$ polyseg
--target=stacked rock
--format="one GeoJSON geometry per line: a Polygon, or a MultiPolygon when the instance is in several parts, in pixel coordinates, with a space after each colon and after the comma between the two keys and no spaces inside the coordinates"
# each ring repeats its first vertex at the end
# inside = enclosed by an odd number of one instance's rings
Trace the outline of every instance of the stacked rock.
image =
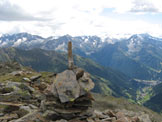
{"type": "Polygon", "coordinates": [[[68,47],[68,49],[69,69],[66,70],[61,73],[57,74],[51,87],[50,92],[53,94],[47,94],[46,99],[46,101],[44,101],[43,105],[48,112],[44,112],[48,115],[46,115],[47,118],[55,120],[64,119],[68,120],[74,118],[78,118],[83,119],[88,117],[92,115],[93,111],[92,106],[92,100],[93,98],[91,97],[90,90],[94,88],[94,84],[90,77],[90,74],[86,72],[82,69],[80,68],[74,67],[73,63],[72,54],[72,46],[70,41],[68,47]],[[50,109],[50,113],[49,111],[50,109]]]}

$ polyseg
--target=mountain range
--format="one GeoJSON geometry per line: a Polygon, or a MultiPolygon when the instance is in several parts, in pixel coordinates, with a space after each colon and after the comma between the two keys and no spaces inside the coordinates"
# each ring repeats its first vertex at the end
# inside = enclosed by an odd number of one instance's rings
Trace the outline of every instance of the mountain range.
{"type": "Polygon", "coordinates": [[[90,58],[103,66],[110,67],[124,73],[130,77],[138,79],[149,80],[160,80],[162,77],[161,69],[162,67],[162,39],[160,38],[153,37],[147,34],[140,34],[132,35],[130,38],[126,39],[120,39],[122,40],[108,38],[102,39],[100,37],[94,36],[83,36],[73,37],[69,35],[62,36],[58,37],[52,37],[44,38],[40,36],[28,34],[29,33],[17,33],[19,34],[8,35],[4,35],[0,37],[0,47],[14,47],[23,49],[27,50],[37,48],[48,50],[53,50],[61,52],[66,52],[67,46],[68,41],[72,41],[73,45],[73,49],[74,53],[84,57],[90,58]]]}
{"type": "Polygon", "coordinates": [[[78,55],[73,56],[77,66],[79,66],[91,73],[96,85],[94,91],[99,93],[110,94],[117,96],[123,96],[129,99],[134,100],[141,103],[150,108],[161,113],[162,107],[161,101],[160,103],[157,99],[161,96],[161,88],[162,74],[161,70],[162,66],[162,39],[160,38],[153,37],[147,34],[139,34],[133,35],[129,38],[121,39],[112,39],[108,37],[104,39],[96,36],[83,36],[73,37],[68,35],[57,37],[52,36],[47,38],[43,38],[43,37],[26,33],[17,33],[19,34],[8,35],[4,35],[0,37],[0,53],[0,61],[16,61],[25,66],[30,66],[34,69],[38,71],[47,71],[58,72],[62,71],[67,67],[66,62],[67,61],[65,51],[66,53],[67,45],[68,41],[72,41],[73,45],[73,52],[78,55]],[[141,98],[137,99],[138,96],[142,96],[141,98]]]}

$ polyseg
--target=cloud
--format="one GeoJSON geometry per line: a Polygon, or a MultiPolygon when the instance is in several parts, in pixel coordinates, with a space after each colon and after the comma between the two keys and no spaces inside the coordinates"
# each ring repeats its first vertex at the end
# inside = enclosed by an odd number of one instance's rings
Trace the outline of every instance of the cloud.
{"type": "Polygon", "coordinates": [[[0,33],[9,33],[28,32],[33,34],[37,34],[45,37],[53,35],[58,36],[62,35],[69,34],[73,36],[82,35],[97,35],[102,36],[104,35],[113,36],[129,34],[140,33],[147,33],[160,35],[162,31],[162,26],[145,20],[141,20],[140,18],[132,20],[124,20],[116,19],[115,17],[111,16],[102,15],[103,10],[106,8],[110,8],[113,10],[112,15],[121,15],[127,13],[135,15],[134,13],[145,13],[154,12],[152,13],[162,12],[161,8],[162,4],[161,0],[118,0],[0,0],[0,33]]]}
{"type": "Polygon", "coordinates": [[[0,20],[3,21],[42,21],[46,19],[35,17],[31,15],[26,12],[20,7],[18,5],[12,4],[8,1],[6,0],[2,0],[0,3],[0,20]]]}
{"type": "Polygon", "coordinates": [[[138,12],[136,13],[142,12],[143,13],[147,12],[156,13],[161,11],[152,3],[150,1],[142,0],[138,1],[140,0],[136,0],[132,3],[134,3],[133,7],[131,8],[130,12],[136,12],[134,13],[138,12]]]}

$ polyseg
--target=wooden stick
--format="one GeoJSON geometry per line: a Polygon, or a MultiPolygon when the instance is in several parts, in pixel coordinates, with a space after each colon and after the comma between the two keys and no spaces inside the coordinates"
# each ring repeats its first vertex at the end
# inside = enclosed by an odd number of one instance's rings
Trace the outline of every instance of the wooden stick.
{"type": "Polygon", "coordinates": [[[72,53],[72,42],[70,42],[72,41],[68,42],[68,67],[71,71],[72,70],[74,65],[72,53]]]}

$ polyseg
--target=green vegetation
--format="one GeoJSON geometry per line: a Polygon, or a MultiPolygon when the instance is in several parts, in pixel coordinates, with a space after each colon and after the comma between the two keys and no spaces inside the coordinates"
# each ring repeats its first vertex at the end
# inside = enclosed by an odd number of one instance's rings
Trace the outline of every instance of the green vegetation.
{"type": "Polygon", "coordinates": [[[162,113],[162,101],[161,103],[162,99],[162,83],[157,85],[152,89],[153,94],[152,92],[152,97],[144,103],[145,106],[151,109],[160,113],[162,113]]]}
{"type": "Polygon", "coordinates": [[[150,87],[144,87],[144,88],[137,90],[137,103],[142,104],[143,104],[150,99],[153,95],[152,88],[150,87]]]}
{"type": "Polygon", "coordinates": [[[99,84],[103,93],[103,94],[108,95],[112,95],[112,91],[105,83],[101,82],[99,84]]]}

